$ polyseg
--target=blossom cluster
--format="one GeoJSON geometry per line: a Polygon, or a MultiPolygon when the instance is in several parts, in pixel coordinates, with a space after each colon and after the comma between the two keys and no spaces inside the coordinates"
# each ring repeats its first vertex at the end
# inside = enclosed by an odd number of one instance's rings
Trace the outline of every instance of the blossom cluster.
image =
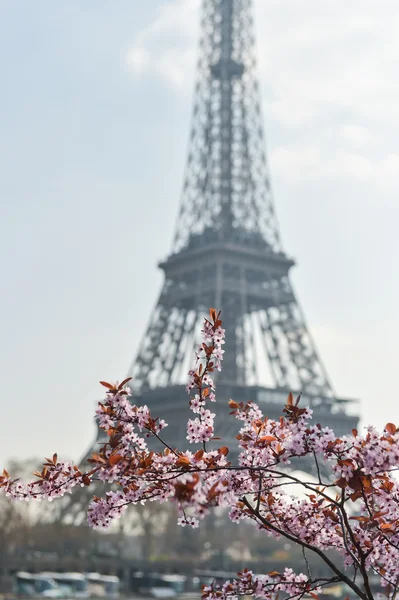
{"type": "Polygon", "coordinates": [[[287,594],[289,598],[296,599],[300,599],[307,593],[313,595],[321,591],[321,587],[322,579],[318,584],[312,583],[307,575],[303,574],[295,574],[292,569],[286,568],[283,573],[271,572],[266,575],[256,575],[251,571],[246,569],[238,574],[238,578],[231,581],[227,581],[222,585],[218,585],[214,583],[203,588],[203,598],[210,600],[225,600],[242,596],[252,596],[269,600],[275,600],[280,592],[287,594]]]}
{"type": "Polygon", "coordinates": [[[215,402],[215,388],[211,373],[216,369],[220,371],[223,358],[224,351],[222,347],[224,343],[225,331],[222,327],[222,322],[214,309],[211,309],[210,314],[211,320],[205,319],[202,334],[203,340],[197,351],[194,368],[189,371],[189,381],[186,388],[189,393],[193,390],[197,392],[190,400],[190,407],[193,413],[200,415],[188,421],[187,428],[187,438],[190,443],[205,443],[210,441],[214,435],[214,420],[216,415],[206,408],[206,401],[215,402]]]}
{"type": "Polygon", "coordinates": [[[57,454],[54,454],[52,458],[46,458],[42,470],[34,473],[37,479],[31,482],[27,483],[22,482],[18,479],[12,479],[11,475],[4,469],[2,475],[0,475],[0,489],[5,495],[11,499],[28,501],[32,499],[39,501],[43,499],[51,500],[62,497],[67,493],[71,493],[73,488],[77,485],[84,486],[90,484],[90,478],[88,474],[84,473],[76,466],[71,463],[58,460],[57,454]]]}
{"type": "MultiPolygon", "coordinates": [[[[332,430],[311,421],[313,411],[300,405],[300,399],[289,394],[281,417],[277,420],[266,418],[257,404],[229,402],[232,416],[242,424],[237,437],[236,459],[233,464],[228,460],[229,450],[225,445],[215,449],[214,414],[209,407],[216,401],[213,372],[222,368],[224,332],[219,314],[212,308],[202,330],[203,340],[197,350],[187,387],[190,397],[188,404],[195,417],[188,420],[187,433],[190,449],[175,449],[162,440],[162,433],[167,424],[157,417],[153,417],[148,407],[131,404],[128,380],[114,385],[102,381],[107,393],[97,409],[98,422],[108,439],[90,459],[90,470],[84,472],[76,466],[58,460],[56,455],[48,460],[34,482],[24,484],[11,478],[6,471],[0,479],[0,487],[10,498],[25,499],[56,498],[70,492],[77,485],[89,485],[99,481],[111,483],[113,488],[102,497],[94,497],[88,509],[89,524],[96,528],[106,528],[132,504],[151,502],[172,502],[179,509],[179,525],[194,527],[216,506],[227,508],[232,522],[249,521],[267,535],[286,539],[319,556],[330,569],[334,581],[344,581],[359,598],[372,598],[368,582],[368,574],[377,574],[393,598],[399,579],[399,485],[393,474],[399,467],[399,428],[389,422],[381,433],[369,427],[362,436],[354,429],[350,435],[337,437],[332,430]],[[317,478],[295,476],[293,470],[297,459],[307,460],[317,478]],[[344,558],[344,568],[332,563],[326,552],[334,548],[344,558]],[[300,496],[292,494],[293,485],[306,492],[300,496]],[[354,572],[363,580],[361,586],[353,576],[354,572]],[[151,449],[154,440],[162,450],[151,449]],[[212,450],[207,446],[212,439],[212,450]]],[[[295,574],[287,568],[282,574],[255,575],[249,571],[242,571],[236,580],[219,587],[212,584],[204,589],[204,599],[226,599],[248,594],[267,599],[274,597],[280,591],[291,596],[315,595],[326,582],[313,580],[309,575],[295,574]]]]}

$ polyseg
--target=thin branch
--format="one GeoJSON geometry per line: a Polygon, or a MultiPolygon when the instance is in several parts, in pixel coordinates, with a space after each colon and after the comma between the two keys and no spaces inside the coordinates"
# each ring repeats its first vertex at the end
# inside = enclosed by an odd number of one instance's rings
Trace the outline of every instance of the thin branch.
{"type": "Polygon", "coordinates": [[[321,478],[321,475],[319,466],[316,453],[313,449],[313,454],[315,461],[318,477],[319,484],[322,485],[323,485],[321,478]]]}
{"type": "Polygon", "coordinates": [[[309,580],[313,579],[312,578],[310,567],[306,554],[305,549],[302,545],[302,551],[303,557],[305,561],[308,575],[309,580]]]}

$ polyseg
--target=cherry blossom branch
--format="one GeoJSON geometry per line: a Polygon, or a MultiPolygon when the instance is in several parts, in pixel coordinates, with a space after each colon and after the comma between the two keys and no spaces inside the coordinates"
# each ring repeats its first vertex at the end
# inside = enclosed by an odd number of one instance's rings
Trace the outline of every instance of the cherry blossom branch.
{"type": "Polygon", "coordinates": [[[6,471],[0,478],[0,490],[13,499],[54,499],[71,492],[76,485],[88,486],[95,482],[96,492],[101,482],[115,486],[102,497],[95,496],[88,509],[89,524],[96,528],[106,528],[132,504],[149,502],[170,502],[178,508],[180,525],[198,527],[201,520],[215,507],[227,508],[232,522],[250,519],[268,535],[287,538],[303,550],[308,575],[295,574],[288,568],[282,574],[274,572],[266,576],[255,576],[248,571],[241,572],[238,583],[227,582],[224,587],[212,587],[204,591],[204,598],[218,600],[242,594],[244,589],[265,600],[272,600],[271,595],[280,590],[290,597],[301,598],[305,594],[317,595],[316,580],[312,580],[305,550],[310,550],[320,556],[333,574],[327,581],[343,581],[363,600],[373,598],[368,572],[378,573],[383,584],[391,583],[395,596],[399,572],[399,484],[394,475],[399,467],[399,429],[392,423],[388,423],[381,434],[370,426],[362,436],[354,429],[351,435],[337,437],[331,429],[311,422],[312,411],[300,405],[300,398],[289,394],[280,419],[268,419],[256,404],[229,402],[233,417],[241,422],[237,438],[237,459],[234,464],[227,459],[230,450],[225,446],[209,450],[208,442],[215,439],[215,415],[206,405],[216,400],[212,372],[222,366],[224,337],[220,314],[212,308],[202,330],[203,340],[196,353],[194,366],[189,373],[188,392],[192,393],[188,405],[195,416],[187,422],[187,438],[190,444],[202,444],[199,450],[174,448],[163,440],[162,431],[167,425],[162,419],[154,418],[147,406],[132,404],[127,379],[119,384],[102,383],[107,392],[96,412],[100,429],[104,429],[108,439],[89,460],[92,468],[85,473],[70,463],[59,461],[56,455],[46,461],[36,480],[27,484],[12,479],[6,471]],[[296,457],[314,459],[317,476],[317,484],[287,472],[296,457]],[[347,574],[325,554],[334,547],[342,556],[347,574]],[[330,469],[331,478],[324,484],[320,467],[321,462],[330,469]],[[290,494],[296,485],[303,491],[301,496],[290,494]],[[356,574],[361,574],[364,591],[356,582],[356,574]],[[161,450],[154,451],[150,446],[155,441],[160,443],[161,450]]]}
{"type": "Polygon", "coordinates": [[[286,531],[277,527],[265,518],[257,511],[253,508],[246,498],[243,498],[242,501],[248,509],[263,525],[291,541],[317,554],[335,574],[339,579],[351,587],[352,590],[362,599],[367,600],[368,596],[337,567],[327,556],[322,550],[292,535],[286,531]]]}

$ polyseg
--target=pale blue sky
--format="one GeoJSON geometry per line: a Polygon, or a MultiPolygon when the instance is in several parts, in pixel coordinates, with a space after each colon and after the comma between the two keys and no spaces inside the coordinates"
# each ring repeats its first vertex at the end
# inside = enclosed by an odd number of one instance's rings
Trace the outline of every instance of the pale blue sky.
{"type": "MultiPolygon", "coordinates": [[[[0,459],[53,453],[79,459],[94,437],[93,412],[100,390],[98,379],[122,379],[132,361],[162,281],[155,264],[168,254],[179,200],[189,128],[198,25],[198,0],[106,0],[0,0],[0,265],[2,281],[0,300],[0,376],[3,430],[0,447],[0,459]]],[[[256,0],[259,70],[275,200],[286,251],[297,259],[293,280],[318,347],[338,394],[362,398],[363,423],[397,421],[396,379],[399,339],[398,225],[399,221],[399,40],[399,7],[396,0],[337,0],[332,4],[309,0],[256,0]]]]}

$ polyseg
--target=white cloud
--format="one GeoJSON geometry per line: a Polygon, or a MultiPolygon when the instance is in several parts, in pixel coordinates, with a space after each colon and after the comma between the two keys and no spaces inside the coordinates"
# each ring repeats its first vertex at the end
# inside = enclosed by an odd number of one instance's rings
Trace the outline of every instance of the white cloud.
{"type": "Polygon", "coordinates": [[[360,12],[358,3],[345,0],[338,0],[333,3],[306,2],[286,0],[265,3],[260,0],[255,4],[261,79],[271,99],[267,103],[269,117],[290,128],[313,125],[317,119],[323,118],[335,121],[356,115],[361,119],[368,119],[380,123],[389,119],[398,119],[393,97],[398,96],[396,71],[399,43],[396,33],[399,25],[399,15],[394,0],[386,0],[382,6],[365,1],[360,12]]]}
{"type": "Polygon", "coordinates": [[[137,45],[136,47],[129,51],[127,59],[130,69],[138,75],[143,75],[150,68],[152,64],[151,55],[147,49],[142,45],[137,45]]]}
{"type": "Polygon", "coordinates": [[[160,78],[179,91],[183,88],[187,88],[188,83],[192,84],[197,44],[199,13],[200,0],[174,0],[161,6],[154,21],[138,34],[132,45],[126,52],[125,57],[126,64],[130,71],[137,76],[149,75],[160,78]]]}
{"type": "Polygon", "coordinates": [[[274,174],[280,178],[289,173],[288,183],[295,185],[313,180],[324,181],[331,179],[349,179],[361,183],[385,182],[388,187],[396,187],[399,193],[398,175],[399,171],[399,153],[388,153],[380,159],[373,160],[369,156],[348,150],[331,151],[330,155],[323,155],[317,146],[303,146],[293,145],[291,146],[278,146],[271,153],[271,161],[274,174]]]}
{"type": "Polygon", "coordinates": [[[340,134],[345,142],[348,142],[351,146],[358,147],[362,147],[366,146],[372,142],[374,138],[370,130],[365,127],[354,124],[347,123],[341,127],[340,134]]]}

